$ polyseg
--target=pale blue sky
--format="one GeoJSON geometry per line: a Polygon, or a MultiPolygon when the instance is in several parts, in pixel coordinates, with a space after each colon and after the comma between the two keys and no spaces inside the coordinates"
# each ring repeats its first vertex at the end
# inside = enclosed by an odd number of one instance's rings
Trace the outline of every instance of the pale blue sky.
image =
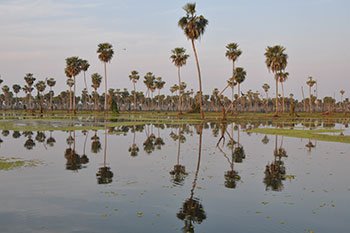
{"type": "MultiPolygon", "coordinates": [[[[181,7],[189,1],[177,0],[150,0],[146,1],[126,0],[108,0],[104,1],[80,0],[0,0],[0,29],[1,33],[0,54],[0,73],[6,84],[11,85],[15,83],[24,84],[24,73],[33,72],[38,79],[53,77],[60,81],[56,89],[63,90],[66,78],[64,74],[65,58],[74,55],[87,59],[91,65],[87,76],[94,72],[102,72],[102,64],[98,61],[96,53],[97,43],[110,42],[115,46],[115,57],[108,67],[110,86],[114,88],[131,87],[128,77],[130,71],[136,69],[143,75],[150,71],[163,78],[167,83],[166,90],[176,82],[176,70],[169,60],[170,52],[174,47],[185,47],[191,56],[187,66],[183,68],[183,78],[194,90],[198,87],[192,50],[189,43],[177,25],[179,18],[185,14],[181,7]]],[[[208,94],[215,87],[222,89],[231,73],[231,64],[224,56],[226,43],[238,42],[243,52],[236,65],[247,69],[247,78],[242,86],[243,92],[250,89],[262,91],[261,85],[266,82],[272,86],[271,94],[275,93],[272,75],[268,73],[264,63],[264,53],[266,46],[280,44],[286,47],[289,58],[288,71],[291,77],[286,83],[286,94],[293,92],[299,97],[301,93],[300,89],[310,75],[319,81],[319,95],[339,95],[339,89],[344,88],[348,97],[350,92],[350,62],[350,0],[197,0],[197,11],[210,21],[206,32],[198,45],[198,49],[203,76],[204,89],[208,94]]],[[[77,90],[82,88],[83,82],[81,77],[77,90]]],[[[142,81],[136,87],[144,89],[142,81]]]]}

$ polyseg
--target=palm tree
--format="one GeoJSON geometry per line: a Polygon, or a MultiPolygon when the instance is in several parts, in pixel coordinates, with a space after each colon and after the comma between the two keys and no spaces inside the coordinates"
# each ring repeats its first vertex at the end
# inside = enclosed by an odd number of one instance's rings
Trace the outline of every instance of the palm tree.
{"type": "Polygon", "coordinates": [[[306,83],[309,87],[309,112],[312,112],[312,98],[311,89],[316,83],[316,82],[311,76],[309,77],[308,78],[308,79],[306,83]]]}
{"type": "Polygon", "coordinates": [[[279,79],[280,84],[281,82],[282,94],[282,113],[284,113],[285,106],[284,95],[284,88],[283,83],[288,79],[289,75],[289,73],[288,72],[284,72],[282,71],[278,73],[279,79]]]}
{"type": "Polygon", "coordinates": [[[73,105],[73,109],[75,115],[76,112],[76,97],[75,99],[76,91],[76,81],[75,79],[77,75],[81,72],[82,68],[82,61],[79,57],[73,56],[74,57],[70,57],[66,58],[66,64],[65,73],[67,77],[72,78],[73,78],[74,92],[73,105]]]}
{"type": "Polygon", "coordinates": [[[44,81],[40,81],[38,82],[37,82],[35,86],[38,92],[38,96],[40,104],[40,112],[43,113],[43,92],[44,92],[46,88],[46,83],[44,81]]]}
{"type": "Polygon", "coordinates": [[[72,88],[74,84],[74,80],[72,78],[68,78],[66,82],[66,83],[69,87],[69,111],[72,111],[72,88]]]}
{"type": "Polygon", "coordinates": [[[148,72],[144,77],[144,81],[143,81],[147,88],[147,90],[146,94],[149,98],[150,97],[150,93],[152,89],[153,87],[154,89],[154,82],[156,78],[155,77],[152,72],[148,72]]]}
{"type": "MultiPolygon", "coordinates": [[[[181,86],[181,79],[180,70],[182,66],[186,65],[187,60],[189,57],[188,53],[187,55],[186,53],[186,49],[178,47],[171,51],[172,53],[172,55],[170,57],[171,60],[177,68],[178,70],[178,85],[181,86]]],[[[179,93],[179,104],[178,106],[179,114],[182,114],[182,108],[181,110],[182,102],[182,93],[179,93]]]]}
{"type": "Polygon", "coordinates": [[[100,86],[102,78],[102,76],[97,73],[95,73],[91,75],[92,85],[92,86],[94,89],[94,96],[95,104],[94,102],[95,108],[95,110],[98,110],[98,95],[97,90],[100,86]]]}
{"type": "Polygon", "coordinates": [[[85,88],[88,92],[87,86],[86,77],[86,72],[90,66],[90,65],[87,60],[81,60],[81,65],[80,63],[81,67],[82,72],[83,70],[84,80],[85,88]]]}
{"type": "Polygon", "coordinates": [[[346,92],[342,89],[341,91],[340,89],[341,99],[341,105],[343,111],[344,109],[343,96],[345,93],[346,92]]]}
{"type": "Polygon", "coordinates": [[[108,43],[102,43],[98,45],[97,53],[99,54],[98,57],[104,64],[105,85],[105,96],[104,107],[104,111],[106,112],[108,111],[107,106],[107,75],[106,64],[112,60],[114,53],[112,45],[108,43]]]}
{"type": "MultiPolygon", "coordinates": [[[[232,60],[232,79],[235,75],[235,63],[240,55],[242,54],[242,51],[238,48],[238,44],[236,43],[229,43],[226,47],[227,50],[226,51],[225,55],[231,62],[232,60]]],[[[234,86],[236,86],[232,84],[235,84],[231,81],[232,82],[228,82],[228,83],[232,89],[232,101],[233,103],[234,93],[234,86]]]]}
{"type": "Polygon", "coordinates": [[[266,112],[267,110],[269,98],[268,95],[268,90],[269,92],[270,86],[266,83],[264,83],[262,87],[264,89],[266,96],[266,112]]]}
{"type": "Polygon", "coordinates": [[[163,87],[164,89],[165,81],[163,81],[161,77],[157,77],[154,84],[155,88],[158,89],[158,108],[160,108],[160,91],[163,87]]]}
{"type": "Polygon", "coordinates": [[[264,54],[266,58],[265,63],[267,66],[268,70],[274,74],[274,77],[276,81],[276,111],[275,116],[278,116],[278,84],[279,80],[278,77],[278,73],[285,70],[286,69],[288,56],[285,52],[285,48],[281,45],[277,45],[272,47],[268,46],[265,51],[265,54],[264,54]]]}
{"type": "Polygon", "coordinates": [[[134,110],[138,109],[137,108],[136,104],[137,106],[136,92],[136,84],[140,77],[138,72],[135,70],[133,70],[129,76],[130,81],[133,83],[133,87],[134,91],[133,95],[134,99],[134,110]]]}
{"type": "Polygon", "coordinates": [[[17,96],[21,89],[21,86],[17,84],[14,84],[12,87],[13,90],[15,94],[16,100],[16,106],[18,109],[18,97],[17,96]]]}
{"type": "MultiPolygon", "coordinates": [[[[234,80],[237,82],[238,86],[238,97],[240,101],[240,96],[241,92],[240,88],[241,82],[242,84],[245,80],[247,74],[243,67],[237,67],[235,70],[234,80]]],[[[240,103],[241,105],[241,100],[240,103]]]]}
{"type": "Polygon", "coordinates": [[[55,78],[49,78],[46,80],[46,84],[49,86],[50,90],[50,109],[53,110],[52,100],[53,96],[53,94],[52,87],[55,86],[56,82],[57,81],[53,79],[55,78]]]}
{"type": "Polygon", "coordinates": [[[204,34],[206,26],[208,25],[208,20],[203,17],[205,16],[199,15],[201,16],[196,15],[196,4],[194,3],[188,3],[183,7],[184,11],[185,9],[186,15],[179,20],[178,25],[184,32],[188,40],[191,40],[191,42],[193,50],[195,57],[198,75],[199,83],[199,99],[200,106],[201,118],[204,119],[203,99],[202,96],[203,95],[202,88],[202,84],[200,68],[198,57],[194,41],[197,40],[204,34]]]}
{"type": "Polygon", "coordinates": [[[32,73],[27,73],[24,78],[26,83],[27,83],[27,86],[26,91],[29,95],[28,106],[31,110],[32,109],[31,106],[31,102],[32,96],[31,94],[33,89],[32,87],[36,79],[33,75],[32,73]]]}
{"type": "Polygon", "coordinates": [[[10,93],[10,88],[6,85],[5,84],[2,88],[3,94],[4,92],[5,100],[5,107],[8,107],[10,100],[9,101],[10,93]]]}

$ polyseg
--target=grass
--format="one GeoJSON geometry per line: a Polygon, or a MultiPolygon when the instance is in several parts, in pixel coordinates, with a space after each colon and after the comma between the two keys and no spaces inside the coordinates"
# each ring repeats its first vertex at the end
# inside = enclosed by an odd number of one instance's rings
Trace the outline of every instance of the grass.
{"type": "Polygon", "coordinates": [[[339,135],[343,130],[331,129],[318,129],[312,130],[290,129],[286,129],[264,128],[254,128],[256,129],[247,130],[247,132],[274,135],[279,135],[283,136],[299,138],[314,139],[320,141],[334,142],[345,143],[350,143],[350,136],[339,135]],[[337,133],[338,135],[332,135],[332,133],[337,133]]]}
{"type": "Polygon", "coordinates": [[[21,160],[17,158],[0,158],[0,171],[8,171],[19,168],[24,167],[33,167],[38,165],[39,163],[38,161],[32,160],[27,161],[25,160],[21,160]]]}

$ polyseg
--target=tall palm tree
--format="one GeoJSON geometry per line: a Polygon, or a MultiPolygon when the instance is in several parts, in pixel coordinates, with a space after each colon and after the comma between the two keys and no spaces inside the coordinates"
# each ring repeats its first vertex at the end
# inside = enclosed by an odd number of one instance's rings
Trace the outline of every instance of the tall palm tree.
{"type": "MultiPolygon", "coordinates": [[[[185,49],[182,47],[178,47],[172,50],[171,49],[172,54],[170,57],[171,60],[177,68],[178,72],[178,85],[181,86],[181,77],[180,70],[182,66],[186,65],[187,60],[189,57],[188,53],[187,55],[186,53],[186,49],[185,49]]],[[[179,104],[178,106],[179,114],[182,114],[182,108],[181,110],[182,102],[182,93],[179,93],[179,104]]]]}
{"type": "MultiPolygon", "coordinates": [[[[226,45],[226,50],[227,48],[225,55],[231,62],[232,60],[232,77],[234,77],[235,73],[235,63],[239,57],[242,53],[242,51],[238,48],[238,44],[236,43],[228,43],[230,44],[226,45]]],[[[232,81],[230,82],[228,82],[228,83],[232,89],[232,101],[233,103],[234,93],[234,86],[232,81]]]]}
{"type": "Polygon", "coordinates": [[[160,108],[160,91],[163,87],[164,89],[165,81],[163,81],[161,77],[157,77],[154,84],[155,84],[155,88],[158,89],[158,108],[160,108]]]}
{"type": "Polygon", "coordinates": [[[36,79],[33,75],[32,73],[27,73],[24,78],[25,82],[27,83],[27,87],[26,90],[29,95],[28,106],[31,110],[32,109],[31,102],[32,98],[32,94],[31,94],[33,90],[33,88],[32,87],[36,79]]]}
{"type": "Polygon", "coordinates": [[[265,83],[264,83],[262,87],[266,95],[266,110],[267,112],[268,102],[269,101],[268,98],[269,100],[268,93],[268,92],[270,88],[269,84],[265,83]]]}
{"type": "Polygon", "coordinates": [[[44,92],[46,88],[46,85],[45,81],[38,81],[35,86],[37,90],[38,94],[38,96],[40,104],[40,112],[43,113],[43,92],[44,92]]]}
{"type": "Polygon", "coordinates": [[[95,110],[98,110],[98,95],[97,90],[100,86],[102,78],[102,76],[97,73],[95,73],[91,75],[92,85],[92,86],[94,90],[94,99],[95,110]]]}
{"type": "Polygon", "coordinates": [[[314,111],[312,109],[312,98],[311,89],[316,83],[316,82],[311,76],[309,77],[308,78],[308,79],[306,83],[309,87],[309,112],[310,112],[314,111]]]}
{"type": "Polygon", "coordinates": [[[55,86],[56,82],[57,81],[53,79],[55,78],[48,78],[46,81],[46,82],[50,89],[50,107],[49,107],[52,111],[53,109],[52,101],[53,97],[53,93],[54,94],[52,90],[52,87],[55,86]]]}
{"type": "Polygon", "coordinates": [[[265,59],[266,57],[265,63],[270,73],[271,72],[272,72],[276,81],[276,111],[275,116],[278,116],[278,84],[279,80],[278,77],[278,73],[285,70],[287,65],[288,56],[285,52],[286,49],[282,46],[280,45],[276,45],[272,47],[268,46],[265,51],[265,59]]]}
{"type": "Polygon", "coordinates": [[[195,57],[198,75],[199,85],[199,102],[200,106],[201,118],[204,119],[203,99],[202,84],[200,68],[198,57],[195,45],[195,40],[197,40],[204,34],[206,26],[208,25],[208,20],[202,15],[196,15],[196,4],[194,3],[188,3],[182,8],[185,10],[186,14],[185,16],[181,18],[178,22],[178,26],[183,30],[188,40],[191,40],[191,42],[193,50],[195,57]]]}
{"type": "Polygon", "coordinates": [[[76,91],[76,76],[81,72],[82,68],[82,61],[79,57],[75,56],[71,57],[66,58],[66,64],[65,73],[67,77],[72,78],[73,78],[74,92],[73,105],[73,109],[75,115],[76,112],[76,97],[75,99],[76,91]]]}
{"type": "Polygon", "coordinates": [[[81,60],[81,65],[80,63],[81,67],[82,72],[83,70],[84,80],[85,88],[88,92],[88,89],[86,79],[86,71],[89,69],[90,65],[88,61],[86,60],[81,60]]]}
{"type": "Polygon", "coordinates": [[[150,94],[153,88],[154,88],[155,76],[152,72],[148,72],[144,77],[144,81],[143,82],[145,85],[147,89],[146,93],[146,97],[147,95],[150,99],[150,94]]]}
{"type": "Polygon", "coordinates": [[[21,89],[21,86],[17,84],[14,84],[12,87],[13,90],[15,94],[16,102],[16,106],[18,109],[18,97],[17,96],[21,89]]]}
{"type": "Polygon", "coordinates": [[[246,72],[243,67],[238,67],[235,69],[235,73],[234,78],[238,85],[238,97],[241,105],[240,96],[241,92],[240,87],[242,82],[243,83],[245,81],[247,73],[246,72]]]}
{"type": "Polygon", "coordinates": [[[137,104],[136,91],[136,84],[140,77],[138,71],[134,70],[130,72],[129,78],[130,80],[133,84],[134,94],[133,92],[134,104],[134,110],[138,109],[137,108],[137,104]]]}
{"type": "Polygon", "coordinates": [[[4,92],[5,100],[5,108],[7,108],[10,104],[10,99],[9,101],[10,93],[10,88],[6,85],[5,84],[2,88],[3,94],[4,92]]]}
{"type": "Polygon", "coordinates": [[[72,111],[73,110],[72,97],[72,88],[74,85],[74,80],[72,78],[68,78],[66,82],[66,83],[69,87],[69,111],[72,111]]]}
{"type": "Polygon", "coordinates": [[[104,64],[105,85],[105,96],[104,107],[104,111],[106,112],[108,111],[107,104],[107,73],[106,64],[110,62],[113,57],[114,54],[113,47],[111,44],[107,43],[102,43],[98,45],[97,53],[99,54],[98,57],[104,64]]]}
{"type": "Polygon", "coordinates": [[[288,72],[284,72],[282,71],[278,73],[279,79],[280,85],[281,83],[282,93],[282,113],[284,113],[285,107],[285,103],[284,98],[285,100],[284,92],[284,88],[283,83],[288,79],[289,75],[289,73],[288,72]]]}
{"type": "Polygon", "coordinates": [[[341,105],[343,111],[344,109],[343,96],[345,93],[346,92],[342,89],[340,90],[341,98],[341,105]]]}

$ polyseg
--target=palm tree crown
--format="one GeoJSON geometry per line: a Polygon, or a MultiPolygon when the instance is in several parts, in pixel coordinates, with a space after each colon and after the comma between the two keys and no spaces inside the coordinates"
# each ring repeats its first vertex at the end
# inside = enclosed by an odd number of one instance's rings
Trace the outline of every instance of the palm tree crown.
{"type": "Polygon", "coordinates": [[[225,56],[230,60],[233,62],[235,62],[242,53],[243,52],[239,49],[238,48],[238,44],[236,43],[229,43],[226,47],[227,50],[226,51],[225,56]]]}
{"type": "Polygon", "coordinates": [[[266,59],[265,62],[267,66],[268,70],[275,74],[286,69],[288,56],[285,52],[285,48],[283,46],[277,45],[272,47],[268,46],[266,50],[265,55],[266,59]]]}
{"type": "Polygon", "coordinates": [[[112,59],[114,54],[113,47],[111,44],[107,43],[102,43],[98,45],[97,53],[99,54],[98,57],[102,62],[108,63],[112,59]]]}
{"type": "Polygon", "coordinates": [[[179,21],[178,24],[183,30],[187,38],[191,40],[196,40],[198,39],[204,34],[206,26],[208,25],[208,20],[204,18],[205,17],[201,15],[199,16],[196,15],[196,4],[194,3],[188,3],[182,8],[186,11],[186,16],[182,17],[179,21]]]}
{"type": "Polygon", "coordinates": [[[186,65],[187,60],[189,57],[188,53],[187,55],[186,53],[186,49],[178,47],[170,51],[172,52],[172,56],[171,54],[170,58],[176,67],[181,67],[185,65],[186,65]]]}

